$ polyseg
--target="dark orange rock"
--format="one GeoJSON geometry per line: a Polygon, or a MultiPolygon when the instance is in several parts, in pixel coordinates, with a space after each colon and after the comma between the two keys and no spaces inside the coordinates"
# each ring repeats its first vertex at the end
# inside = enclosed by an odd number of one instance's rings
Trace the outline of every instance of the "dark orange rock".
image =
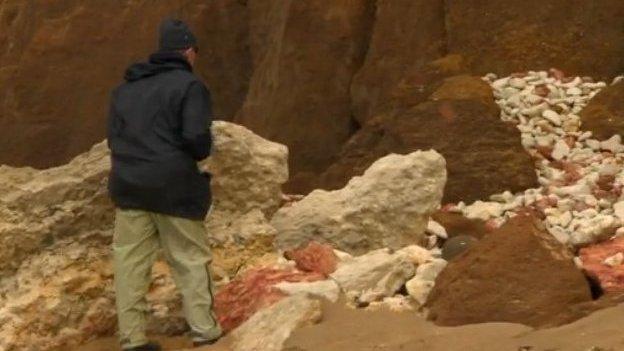
{"type": "Polygon", "coordinates": [[[308,272],[315,272],[328,276],[336,270],[338,261],[333,249],[330,245],[322,244],[312,241],[306,246],[302,248],[287,251],[283,254],[287,259],[294,260],[298,269],[308,272]]]}
{"type": "Polygon", "coordinates": [[[438,277],[426,304],[430,311],[429,317],[437,324],[448,326],[489,322],[505,322],[520,323],[535,327],[547,327],[567,323],[585,315],[577,307],[592,301],[590,288],[582,272],[574,266],[571,252],[546,232],[539,222],[530,216],[518,215],[493,232],[488,233],[465,253],[448,264],[438,277]]]}

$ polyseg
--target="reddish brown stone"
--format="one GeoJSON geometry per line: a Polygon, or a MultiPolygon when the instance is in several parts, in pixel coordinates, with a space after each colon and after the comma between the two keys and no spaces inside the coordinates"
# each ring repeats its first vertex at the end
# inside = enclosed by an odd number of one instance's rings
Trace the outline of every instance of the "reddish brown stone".
{"type": "Polygon", "coordinates": [[[600,175],[597,181],[596,180],[596,185],[602,190],[606,191],[610,191],[613,189],[615,178],[615,176],[611,175],[600,175]]]}
{"type": "Polygon", "coordinates": [[[549,146],[537,146],[536,149],[537,152],[545,158],[550,160],[554,159],[552,157],[553,148],[549,146]]]}
{"type": "Polygon", "coordinates": [[[324,276],[328,276],[336,270],[338,259],[330,245],[322,244],[312,241],[306,247],[287,251],[284,253],[285,257],[296,262],[297,268],[306,272],[313,272],[323,274],[324,276]]]}
{"type": "Polygon", "coordinates": [[[592,300],[589,286],[581,271],[576,268],[572,260],[572,254],[543,229],[540,223],[529,216],[519,216],[511,219],[499,229],[485,235],[480,241],[461,256],[450,262],[438,277],[426,304],[430,311],[429,317],[437,324],[448,326],[488,322],[505,322],[520,323],[536,327],[547,327],[567,323],[584,315],[576,307],[592,300]]]}

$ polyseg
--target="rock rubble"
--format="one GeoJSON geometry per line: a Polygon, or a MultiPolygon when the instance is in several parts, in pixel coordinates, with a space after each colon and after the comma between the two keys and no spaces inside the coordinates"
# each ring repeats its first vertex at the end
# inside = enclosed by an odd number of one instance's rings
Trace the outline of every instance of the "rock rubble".
{"type": "Polygon", "coordinates": [[[624,147],[618,134],[606,140],[593,139],[591,132],[582,130],[579,114],[588,104],[607,84],[603,82],[595,82],[589,77],[565,77],[560,71],[531,71],[501,78],[489,73],[484,79],[492,86],[497,103],[501,109],[501,120],[516,124],[521,134],[522,145],[535,159],[537,176],[541,186],[515,194],[508,192],[491,196],[489,201],[477,201],[467,206],[461,202],[448,209],[462,213],[467,217],[487,221],[494,229],[526,208],[537,211],[543,219],[548,231],[562,243],[576,247],[596,242],[612,235],[623,223],[615,213],[621,196],[621,189],[624,182],[624,169],[622,165],[624,147]]]}

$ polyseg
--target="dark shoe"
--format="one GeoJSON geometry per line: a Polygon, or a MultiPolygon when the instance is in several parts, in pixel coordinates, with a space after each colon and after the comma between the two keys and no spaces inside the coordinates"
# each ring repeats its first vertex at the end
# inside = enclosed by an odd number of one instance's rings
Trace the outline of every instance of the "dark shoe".
{"type": "Polygon", "coordinates": [[[154,342],[149,342],[149,343],[142,345],[130,348],[124,349],[124,351],[162,351],[161,347],[158,343],[154,342]]]}
{"type": "Polygon", "coordinates": [[[210,340],[194,341],[193,343],[193,347],[199,347],[211,345],[215,344],[219,339],[220,338],[217,338],[210,340]]]}

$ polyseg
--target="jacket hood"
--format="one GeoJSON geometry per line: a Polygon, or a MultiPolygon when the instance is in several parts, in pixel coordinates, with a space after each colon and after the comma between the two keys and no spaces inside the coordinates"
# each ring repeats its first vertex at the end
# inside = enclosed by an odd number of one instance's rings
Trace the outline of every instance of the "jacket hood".
{"type": "Polygon", "coordinates": [[[130,66],[126,71],[124,77],[126,81],[131,82],[157,75],[166,72],[173,70],[184,70],[192,72],[192,67],[181,53],[174,52],[158,52],[150,55],[148,62],[136,63],[130,66]]]}

